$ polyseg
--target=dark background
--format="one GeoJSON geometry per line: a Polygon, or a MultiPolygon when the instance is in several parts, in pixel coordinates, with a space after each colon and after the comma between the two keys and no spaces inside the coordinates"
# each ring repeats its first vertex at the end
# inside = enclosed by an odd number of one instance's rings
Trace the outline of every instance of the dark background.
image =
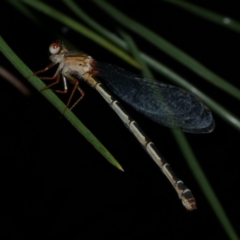
{"type": "MultiPolygon", "coordinates": [[[[194,239],[228,239],[228,238],[186,163],[169,129],[161,126],[145,118],[124,104],[124,106],[138,122],[193,193],[197,201],[198,209],[193,212],[187,212],[182,206],[174,190],[155,164],[100,96],[85,84],[81,85],[87,95],[74,111],[81,120],[110,151],[125,169],[124,174],[108,163],[57,111],[49,102],[26,81],[4,57],[0,54],[0,64],[17,77],[32,91],[29,97],[24,96],[8,82],[0,77],[1,141],[0,161],[1,165],[1,199],[5,202],[1,206],[1,239],[49,238],[54,239],[194,239]]],[[[164,2],[124,1],[110,1],[123,12],[151,29],[190,55],[237,87],[239,87],[239,35],[164,2]]],[[[2,37],[26,64],[35,72],[49,64],[48,47],[56,38],[56,33],[62,34],[73,44],[96,59],[115,64],[138,74],[140,73],[95,43],[69,29],[63,34],[64,26],[38,12],[33,11],[34,15],[42,20],[44,28],[39,27],[4,1],[1,1],[0,29],[2,37]]],[[[185,134],[192,148],[233,226],[239,235],[240,218],[239,197],[239,132],[214,113],[216,128],[213,133],[205,135],[185,134]]],[[[205,92],[235,115],[239,116],[238,101],[205,81],[130,31],[139,48],[158,59],[205,92]]],[[[75,1],[90,15],[114,33],[120,26],[117,22],[111,20],[95,5],[89,1],[75,1]]],[[[195,0],[194,3],[211,10],[239,20],[239,6],[226,1],[215,4],[204,3],[195,0]]],[[[58,5],[52,5],[68,14],[72,13],[58,1],[58,5]]],[[[155,73],[155,78],[170,83],[167,79],[155,73]]]]}

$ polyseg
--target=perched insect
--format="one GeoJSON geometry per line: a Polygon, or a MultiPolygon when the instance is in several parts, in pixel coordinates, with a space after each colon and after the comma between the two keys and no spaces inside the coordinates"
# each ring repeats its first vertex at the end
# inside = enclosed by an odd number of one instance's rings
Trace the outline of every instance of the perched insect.
{"type": "Polygon", "coordinates": [[[118,115],[126,126],[133,134],[147,152],[157,164],[173,186],[186,209],[191,210],[196,209],[196,202],[191,192],[175,174],[170,166],[157,150],[155,146],[137,124],[122,107],[119,103],[109,92],[102,83],[106,84],[107,88],[124,101],[140,112],[154,121],[168,127],[177,128],[185,132],[194,133],[210,133],[215,127],[214,121],[211,112],[198,98],[182,89],[177,87],[148,79],[139,77],[119,67],[109,64],[97,62],[91,57],[81,52],[69,51],[61,42],[54,42],[49,46],[51,64],[44,69],[36,72],[32,75],[37,75],[47,71],[55,65],[59,64],[56,73],[51,77],[40,77],[44,80],[51,80],[55,81],[41,90],[43,91],[59,83],[62,78],[64,90],[53,90],[60,93],[68,93],[68,82],[71,82],[74,86],[65,108],[73,109],[85,95],[79,84],[79,80],[85,81],[92,87],[96,89],[118,115]],[[70,106],[73,96],[77,90],[81,96],[70,106]]]}

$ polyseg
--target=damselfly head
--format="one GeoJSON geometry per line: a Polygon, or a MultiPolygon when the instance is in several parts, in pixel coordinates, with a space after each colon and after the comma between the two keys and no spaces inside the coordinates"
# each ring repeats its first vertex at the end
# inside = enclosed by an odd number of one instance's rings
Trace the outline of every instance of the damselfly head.
{"type": "Polygon", "coordinates": [[[63,53],[67,51],[67,49],[64,45],[63,43],[59,42],[53,42],[49,47],[49,52],[53,55],[60,54],[58,53],[63,53]]]}
{"type": "Polygon", "coordinates": [[[62,62],[63,58],[64,58],[64,54],[68,51],[64,45],[60,42],[53,42],[49,47],[49,52],[51,53],[50,57],[51,61],[55,63],[59,63],[62,62]]]}
{"type": "Polygon", "coordinates": [[[60,52],[61,48],[61,47],[60,43],[56,42],[52,43],[49,47],[49,52],[53,55],[58,54],[60,52]]]}

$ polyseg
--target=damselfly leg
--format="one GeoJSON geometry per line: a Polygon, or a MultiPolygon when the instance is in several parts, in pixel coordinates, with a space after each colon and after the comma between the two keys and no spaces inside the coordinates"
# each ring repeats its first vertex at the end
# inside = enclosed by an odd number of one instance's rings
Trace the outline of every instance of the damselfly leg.
{"type": "MultiPolygon", "coordinates": [[[[71,110],[81,101],[85,94],[83,90],[80,88],[79,84],[79,80],[72,76],[68,74],[63,75],[59,69],[58,69],[55,74],[51,77],[44,77],[40,76],[38,77],[42,80],[47,80],[54,81],[54,82],[46,86],[40,90],[40,92],[50,89],[57,93],[64,94],[68,93],[68,86],[67,81],[70,81],[74,86],[71,92],[70,96],[64,109],[62,113],[63,115],[67,108],[68,108],[71,110]],[[69,107],[72,99],[76,91],[77,90],[78,90],[80,94],[80,97],[73,103],[71,107],[69,107]],[[52,87],[60,83],[61,79],[61,77],[62,77],[64,88],[63,90],[56,89],[52,89],[52,87]]],[[[27,78],[29,78],[32,76],[38,75],[42,73],[46,72],[56,65],[56,63],[51,63],[51,64],[47,66],[47,67],[34,73],[27,78]]]]}

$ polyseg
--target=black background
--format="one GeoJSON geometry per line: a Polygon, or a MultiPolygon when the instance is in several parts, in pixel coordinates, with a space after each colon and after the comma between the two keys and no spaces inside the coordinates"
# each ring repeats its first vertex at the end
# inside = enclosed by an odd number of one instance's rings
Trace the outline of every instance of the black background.
{"type": "MultiPolygon", "coordinates": [[[[101,97],[85,83],[81,85],[87,95],[74,111],[81,120],[110,151],[124,168],[125,172],[121,172],[108,163],[57,111],[50,103],[26,81],[4,57],[0,54],[0,64],[17,77],[31,90],[31,97],[26,97],[1,77],[0,97],[1,121],[1,149],[0,153],[1,171],[1,199],[5,202],[1,206],[1,239],[49,238],[54,239],[209,239],[229,239],[211,208],[185,161],[169,129],[148,120],[124,104],[124,106],[138,122],[186,184],[192,190],[197,201],[198,209],[193,212],[186,212],[173,189],[157,167],[101,97]]],[[[119,10],[148,27],[190,55],[237,87],[239,87],[239,34],[202,19],[164,2],[121,1],[111,1],[119,10]]],[[[38,12],[32,12],[43,21],[43,28],[37,26],[5,2],[1,1],[0,27],[2,37],[26,64],[35,72],[49,64],[48,47],[56,38],[56,33],[63,34],[66,39],[80,49],[101,61],[113,63],[138,74],[137,71],[95,43],[69,29],[63,33],[64,26],[38,12]]],[[[192,148],[234,228],[240,235],[239,200],[239,132],[214,113],[216,128],[213,133],[205,135],[197,135],[185,134],[192,148]]],[[[195,85],[235,115],[239,117],[238,101],[205,81],[136,35],[130,32],[141,50],[158,59],[195,85]]],[[[116,22],[111,20],[95,5],[89,1],[76,1],[92,17],[113,32],[121,26],[116,22]]],[[[239,7],[227,1],[212,3],[203,3],[195,0],[194,3],[211,10],[239,20],[239,7]]],[[[57,6],[53,1],[53,6],[67,14],[72,14],[59,2],[57,6]]],[[[155,73],[157,79],[170,83],[167,79],[155,73]]]]}

